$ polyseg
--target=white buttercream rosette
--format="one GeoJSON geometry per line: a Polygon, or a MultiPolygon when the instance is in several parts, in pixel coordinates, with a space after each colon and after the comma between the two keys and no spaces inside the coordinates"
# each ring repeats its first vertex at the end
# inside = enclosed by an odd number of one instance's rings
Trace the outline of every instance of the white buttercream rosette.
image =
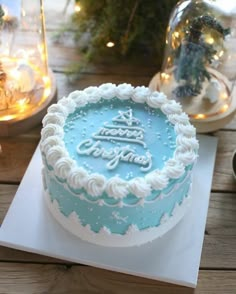
{"type": "Polygon", "coordinates": [[[97,87],[89,87],[81,91],[74,91],[67,97],[62,98],[58,103],[49,107],[48,114],[44,117],[41,141],[40,145],[42,153],[46,160],[48,165],[54,170],[56,176],[67,183],[68,186],[74,190],[85,189],[88,194],[93,197],[101,197],[104,193],[117,200],[121,200],[131,194],[135,195],[139,199],[143,199],[147,197],[154,191],[164,189],[168,184],[170,179],[178,179],[185,172],[185,168],[195,162],[197,156],[198,146],[198,142],[196,139],[196,130],[190,123],[187,115],[183,112],[180,104],[173,100],[168,100],[164,94],[157,91],[151,92],[149,88],[141,86],[135,88],[131,85],[126,83],[118,85],[107,83],[97,87]],[[68,115],[77,109],[84,106],[89,103],[96,103],[102,99],[109,100],[115,97],[121,100],[131,99],[137,103],[145,103],[153,109],[159,109],[166,115],[168,120],[174,125],[174,129],[176,133],[176,149],[173,157],[166,162],[162,170],[153,170],[142,178],[140,177],[129,180],[122,179],[116,176],[107,180],[103,175],[96,173],[90,174],[73,160],[70,159],[63,140],[64,132],[63,128],[68,115]]]}

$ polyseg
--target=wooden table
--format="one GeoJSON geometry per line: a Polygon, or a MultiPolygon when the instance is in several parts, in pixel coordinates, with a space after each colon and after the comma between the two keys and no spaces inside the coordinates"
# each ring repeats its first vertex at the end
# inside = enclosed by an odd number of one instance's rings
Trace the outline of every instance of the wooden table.
{"type": "MultiPolygon", "coordinates": [[[[198,282],[197,290],[141,278],[90,267],[16,250],[0,247],[0,293],[114,293],[129,293],[142,294],[157,293],[166,294],[170,293],[179,294],[195,293],[230,294],[236,293],[236,181],[232,178],[231,158],[236,145],[236,118],[228,126],[210,135],[218,137],[219,141],[207,221],[198,282]]],[[[105,82],[121,83],[126,82],[135,85],[148,85],[151,78],[156,72],[156,68],[148,63],[131,65],[127,63],[122,63],[112,67],[108,63],[89,67],[76,81],[69,83],[65,72],[69,64],[80,61],[75,48],[71,45],[54,44],[49,40],[49,52],[50,66],[54,72],[57,81],[58,97],[61,97],[76,89],[82,89],[91,85],[98,85],[105,82]]],[[[7,138],[0,138],[1,151],[0,156],[0,222],[2,222],[39,140],[41,125],[28,132],[17,137],[7,138]]]]}

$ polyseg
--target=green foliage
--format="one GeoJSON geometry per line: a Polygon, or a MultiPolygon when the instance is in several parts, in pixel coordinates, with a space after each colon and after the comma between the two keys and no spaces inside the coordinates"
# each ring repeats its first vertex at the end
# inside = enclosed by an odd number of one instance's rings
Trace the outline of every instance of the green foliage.
{"type": "Polygon", "coordinates": [[[180,45],[176,50],[175,55],[175,60],[174,64],[175,66],[174,73],[175,79],[178,83],[182,83],[173,92],[178,98],[196,96],[201,93],[203,83],[206,79],[210,80],[211,76],[205,67],[213,62],[214,56],[217,52],[214,47],[214,45],[207,44],[202,37],[203,33],[203,29],[207,29],[212,30],[218,32],[219,36],[224,39],[230,32],[230,28],[224,29],[222,26],[215,18],[209,15],[203,15],[197,17],[192,20],[190,24],[185,30],[186,33],[184,38],[180,45]]]}
{"type": "Polygon", "coordinates": [[[146,56],[155,55],[154,63],[160,66],[164,48],[166,31],[171,10],[177,2],[177,0],[165,0],[161,1],[155,0],[149,0],[145,1],[141,0],[81,0],[76,2],[81,6],[81,11],[72,16],[70,27],[74,33],[75,39],[78,43],[79,50],[84,52],[87,60],[95,59],[101,56],[121,58],[125,58],[139,55],[146,56]],[[109,48],[105,45],[110,41],[116,44],[113,48],[109,48]],[[85,35],[88,42],[81,42],[85,35]]]}
{"type": "Polygon", "coordinates": [[[3,10],[1,4],[0,7],[0,26],[2,26],[3,22],[4,11],[3,10]]]}

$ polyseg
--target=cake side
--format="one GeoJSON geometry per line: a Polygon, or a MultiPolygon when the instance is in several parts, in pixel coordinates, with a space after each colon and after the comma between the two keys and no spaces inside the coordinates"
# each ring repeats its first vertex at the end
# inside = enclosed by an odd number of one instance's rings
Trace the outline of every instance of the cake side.
{"type": "Polygon", "coordinates": [[[58,200],[50,200],[53,199],[46,188],[44,194],[47,206],[54,218],[60,223],[62,227],[81,239],[98,245],[110,247],[122,247],[139,246],[152,241],[157,238],[161,237],[170,230],[182,219],[184,215],[188,210],[191,204],[191,186],[188,194],[184,196],[180,205],[176,203],[172,212],[169,217],[167,213],[163,215],[158,225],[153,227],[149,227],[143,230],[139,230],[135,225],[131,224],[128,228],[124,234],[119,234],[113,233],[104,225],[99,232],[94,232],[89,225],[84,226],[81,222],[79,218],[77,213],[72,212],[68,217],[61,213],[61,210],[57,201],[58,200]]]}
{"type": "MultiPolygon", "coordinates": [[[[42,131],[41,150],[44,163],[44,169],[45,187],[54,216],[58,215],[55,211],[55,207],[59,208],[62,218],[70,219],[70,232],[72,219],[77,225],[80,236],[82,227],[89,232],[96,234],[106,231],[111,241],[115,235],[126,236],[130,230],[143,233],[151,228],[155,228],[156,236],[165,230],[159,228],[165,219],[173,219],[175,207],[183,207],[190,188],[192,168],[197,156],[198,143],[195,137],[195,129],[190,124],[187,116],[183,113],[179,104],[166,98],[163,94],[156,92],[151,93],[147,88],[141,87],[134,88],[130,85],[125,84],[117,86],[110,84],[105,84],[99,87],[90,87],[84,90],[71,93],[68,98],[64,98],[56,105],[51,106],[43,122],[44,126],[42,131]],[[105,115],[108,121],[100,119],[105,115]],[[156,128],[161,126],[161,130],[156,128]]],[[[132,246],[125,239],[121,238],[126,246],[132,246]]],[[[57,218],[65,227],[66,222],[57,218]]],[[[177,212],[174,219],[178,219],[177,212]]]]}

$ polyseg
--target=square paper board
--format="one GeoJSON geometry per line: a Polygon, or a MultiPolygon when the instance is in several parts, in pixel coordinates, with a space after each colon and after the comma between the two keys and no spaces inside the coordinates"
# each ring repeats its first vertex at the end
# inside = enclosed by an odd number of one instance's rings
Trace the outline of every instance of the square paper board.
{"type": "Polygon", "coordinates": [[[9,247],[88,265],[129,274],[135,275],[157,280],[192,287],[196,287],[208,207],[215,159],[217,144],[217,138],[200,135],[199,138],[200,143],[199,158],[194,170],[192,194],[193,199],[191,208],[180,222],[171,230],[161,238],[157,239],[151,243],[137,247],[123,248],[111,248],[90,244],[75,237],[61,227],[54,219],[49,212],[44,201],[41,174],[42,163],[39,148],[37,148],[6,216],[0,230],[0,244],[9,247]]]}

